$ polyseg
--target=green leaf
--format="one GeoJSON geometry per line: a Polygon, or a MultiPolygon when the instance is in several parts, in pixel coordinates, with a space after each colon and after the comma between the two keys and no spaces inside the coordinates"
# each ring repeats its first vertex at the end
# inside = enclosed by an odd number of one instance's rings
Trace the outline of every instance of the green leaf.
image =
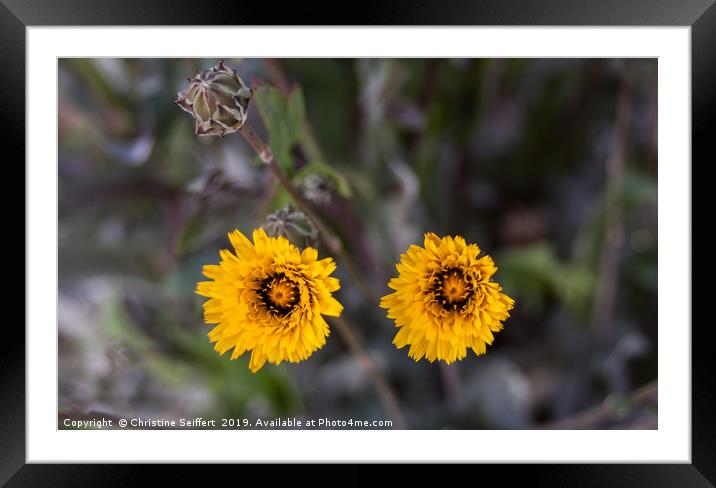
{"type": "Polygon", "coordinates": [[[305,104],[301,87],[296,87],[289,96],[287,102],[287,122],[291,136],[292,134],[293,143],[299,142],[304,129],[304,122],[306,117],[305,104]]]}
{"type": "Polygon", "coordinates": [[[546,243],[537,243],[529,247],[509,249],[503,252],[498,261],[500,265],[500,280],[507,294],[518,300],[523,306],[535,312],[540,312],[546,296],[555,292],[555,275],[562,275],[562,266],[557,260],[553,249],[546,243]]]}
{"type": "Polygon", "coordinates": [[[513,248],[502,253],[499,260],[500,266],[500,279],[505,289],[510,296],[517,297],[529,308],[534,312],[540,312],[547,295],[557,296],[571,312],[578,314],[584,313],[586,308],[590,305],[590,298],[593,292],[594,282],[593,276],[589,269],[572,263],[564,263],[559,260],[553,246],[546,242],[541,242],[525,248],[513,248]]]}
{"type": "Polygon", "coordinates": [[[291,153],[292,147],[299,142],[303,132],[305,117],[305,106],[301,89],[297,88],[287,97],[271,86],[264,85],[254,89],[254,98],[260,114],[269,133],[269,144],[275,159],[282,168],[290,174],[293,168],[291,153]]]}

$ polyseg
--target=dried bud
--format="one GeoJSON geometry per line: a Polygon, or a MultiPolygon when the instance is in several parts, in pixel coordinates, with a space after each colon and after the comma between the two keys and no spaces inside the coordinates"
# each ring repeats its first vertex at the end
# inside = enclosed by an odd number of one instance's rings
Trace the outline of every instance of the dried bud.
{"type": "Polygon", "coordinates": [[[290,204],[266,217],[263,227],[269,237],[275,237],[282,236],[286,238],[292,243],[300,248],[311,247],[317,247],[319,234],[317,230],[312,223],[302,211],[294,209],[290,204]]]}
{"type": "Polygon", "coordinates": [[[195,129],[197,135],[205,135],[222,136],[238,131],[246,121],[248,105],[251,98],[251,89],[245,85],[239,76],[220,61],[216,66],[198,73],[193,77],[189,79],[189,88],[179,93],[176,102],[181,108],[192,115],[196,124],[195,129]]]}

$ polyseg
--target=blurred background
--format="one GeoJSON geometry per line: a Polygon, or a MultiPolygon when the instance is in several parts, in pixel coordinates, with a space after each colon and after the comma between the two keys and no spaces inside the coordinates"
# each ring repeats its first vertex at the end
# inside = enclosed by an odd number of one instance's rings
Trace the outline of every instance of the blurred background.
{"type": "MultiPolygon", "coordinates": [[[[249,107],[249,122],[274,151],[280,164],[340,238],[359,275],[354,278],[340,262],[336,274],[343,284],[336,297],[344,304],[346,317],[393,393],[409,429],[657,428],[657,60],[646,59],[225,59],[261,96],[249,107]],[[493,256],[499,268],[495,278],[518,303],[485,356],[467,358],[450,366],[413,360],[392,345],[395,325],[357,286],[362,279],[376,297],[384,296],[400,255],[412,243],[420,244],[426,231],[463,236],[493,256]]],[[[247,370],[248,353],[234,362],[214,352],[202,314],[203,298],[193,293],[203,265],[217,263],[232,228],[248,233],[291,200],[239,135],[196,138],[192,118],[173,103],[188,77],[217,63],[217,59],[59,59],[59,428],[64,418],[246,418],[267,417],[388,419],[370,374],[334,330],[325,347],[300,364],[267,365],[256,375],[247,370]]]]}

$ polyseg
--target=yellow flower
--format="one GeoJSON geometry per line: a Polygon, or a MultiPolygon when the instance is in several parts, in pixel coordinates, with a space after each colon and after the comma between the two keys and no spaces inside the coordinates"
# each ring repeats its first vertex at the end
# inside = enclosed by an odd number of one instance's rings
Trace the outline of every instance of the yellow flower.
{"type": "Polygon", "coordinates": [[[513,308],[514,300],[503,293],[500,285],[489,280],[497,270],[491,257],[486,255],[479,258],[480,248],[474,244],[467,245],[463,237],[439,237],[429,232],[424,239],[424,248],[412,244],[396,266],[399,276],[391,280],[389,285],[395,292],[382,298],[380,306],[388,310],[388,317],[394,319],[399,330],[392,343],[400,348],[410,344],[409,355],[417,361],[424,357],[432,362],[438,359],[449,363],[463,359],[469,347],[478,355],[485,354],[487,344],[493,343],[493,333],[502,329],[502,322],[509,317],[509,310],[513,308]]]}
{"type": "Polygon", "coordinates": [[[258,371],[267,361],[277,365],[284,360],[297,362],[305,359],[325,344],[330,329],[322,316],[339,316],[344,307],[330,294],[340,288],[339,279],[328,276],[337,268],[331,258],[317,260],[317,250],[308,246],[301,252],[284,237],[268,237],[262,228],[253,231],[253,244],[238,229],[228,234],[235,251],[221,250],[221,264],[204,266],[203,274],[212,280],[198,283],[196,293],[209,298],[204,304],[204,316],[207,324],[219,324],[208,333],[210,341],[215,343],[215,350],[221,355],[233,348],[231,359],[235,359],[247,351],[252,351],[249,366],[252,372],[258,371]]]}

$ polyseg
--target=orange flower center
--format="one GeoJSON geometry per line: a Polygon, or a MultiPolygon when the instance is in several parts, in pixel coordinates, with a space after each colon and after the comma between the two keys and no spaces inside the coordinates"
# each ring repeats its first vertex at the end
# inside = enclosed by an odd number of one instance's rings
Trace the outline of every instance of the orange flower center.
{"type": "Polygon", "coordinates": [[[272,286],[268,292],[269,299],[275,304],[283,307],[291,305],[295,301],[296,295],[296,290],[292,285],[285,281],[279,281],[272,286]]]}
{"type": "Polygon", "coordinates": [[[458,269],[452,268],[444,271],[436,276],[436,281],[434,289],[434,294],[436,299],[445,310],[456,310],[466,304],[473,292],[473,288],[471,284],[467,282],[462,271],[458,269]]]}
{"type": "Polygon", "coordinates": [[[290,313],[298,302],[300,296],[297,285],[282,274],[277,274],[264,279],[258,292],[259,297],[270,313],[277,315],[284,316],[290,313]]]}
{"type": "Polygon", "coordinates": [[[443,282],[442,287],[443,294],[450,303],[458,301],[463,298],[467,290],[467,285],[464,281],[461,276],[456,273],[450,273],[443,282]]]}

